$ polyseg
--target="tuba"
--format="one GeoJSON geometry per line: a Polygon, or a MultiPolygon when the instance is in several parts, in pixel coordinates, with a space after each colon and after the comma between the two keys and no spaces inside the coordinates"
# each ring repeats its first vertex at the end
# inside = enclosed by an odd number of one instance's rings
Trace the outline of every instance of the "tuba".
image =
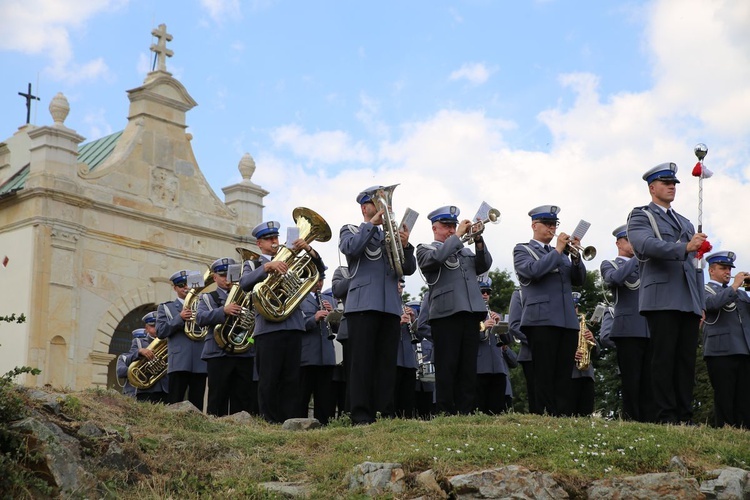
{"type": "MultiPolygon", "coordinates": [[[[306,253],[297,254],[292,248],[280,247],[273,260],[286,262],[289,268],[285,274],[273,273],[263,281],[255,285],[252,296],[252,300],[257,312],[270,321],[279,322],[288,318],[317,283],[319,275],[317,268],[311,257],[306,253]]],[[[300,231],[300,237],[308,243],[314,240],[322,242],[330,241],[331,231],[326,221],[318,214],[309,208],[298,207],[293,210],[292,215],[300,231]]]]}
{"type": "Polygon", "coordinates": [[[203,275],[204,287],[191,288],[188,292],[184,300],[184,308],[189,308],[192,312],[191,319],[184,322],[184,332],[187,337],[194,341],[203,341],[208,332],[208,328],[201,328],[197,326],[195,322],[200,291],[213,284],[213,278],[210,266],[203,275]]]}
{"type": "MultiPolygon", "coordinates": [[[[227,295],[226,303],[238,303],[242,308],[240,314],[236,316],[228,316],[222,325],[217,325],[214,329],[214,339],[220,348],[230,354],[241,354],[250,349],[254,342],[252,336],[255,325],[255,311],[252,305],[251,296],[242,290],[239,283],[234,283],[227,295]]],[[[261,257],[256,253],[243,247],[235,247],[240,256],[244,267],[245,260],[257,260],[261,257]]]]}
{"type": "Polygon", "coordinates": [[[150,388],[155,385],[157,381],[167,374],[168,363],[167,358],[168,344],[167,340],[156,338],[148,345],[147,349],[151,350],[155,356],[154,360],[149,360],[145,358],[139,359],[131,363],[128,369],[127,378],[131,385],[138,389],[144,390],[150,388]]]}
{"type": "Polygon", "coordinates": [[[391,210],[393,191],[398,184],[377,189],[372,197],[373,203],[378,211],[383,210],[383,227],[385,243],[385,248],[390,266],[399,278],[404,275],[403,266],[405,259],[404,251],[401,242],[398,227],[391,210]]]}
{"type": "Polygon", "coordinates": [[[590,355],[592,348],[597,344],[589,340],[584,336],[584,333],[587,329],[586,319],[584,314],[581,314],[580,317],[578,343],[576,353],[581,353],[582,355],[581,359],[576,361],[576,368],[581,371],[584,371],[588,369],[591,363],[591,357],[590,355]]]}

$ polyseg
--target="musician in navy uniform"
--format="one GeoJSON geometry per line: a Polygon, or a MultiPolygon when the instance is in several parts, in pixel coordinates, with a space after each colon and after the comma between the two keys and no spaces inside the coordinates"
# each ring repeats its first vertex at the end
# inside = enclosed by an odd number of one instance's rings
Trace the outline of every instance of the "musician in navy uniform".
{"type": "MultiPolygon", "coordinates": [[[[340,343],[341,347],[341,361],[334,371],[334,385],[337,389],[337,401],[338,415],[340,416],[350,411],[350,406],[348,392],[348,382],[350,378],[351,358],[349,343],[348,326],[346,315],[341,318],[336,335],[336,341],[340,343]]],[[[350,280],[347,266],[338,266],[334,272],[332,278],[332,293],[335,298],[340,300],[346,311],[346,298],[348,291],[350,280]]]]}
{"type": "Polygon", "coordinates": [[[184,308],[185,298],[188,292],[187,281],[188,270],[182,270],[174,273],[170,278],[177,297],[174,301],[162,303],[157,307],[156,322],[157,337],[168,341],[169,404],[183,401],[187,392],[189,401],[199,409],[203,411],[207,372],[206,361],[200,358],[205,342],[191,340],[184,332],[185,321],[192,320],[192,310],[184,308]]]}
{"type": "MultiPolygon", "coordinates": [[[[417,335],[417,310],[408,305],[404,305],[402,315],[400,319],[400,333],[397,356],[397,374],[394,393],[394,404],[396,415],[401,418],[413,418],[415,406],[416,377],[417,369],[417,343],[420,339],[417,335]]],[[[402,277],[398,283],[398,290],[403,296],[403,289],[405,282],[402,277]]]]}
{"type": "Polygon", "coordinates": [[[730,275],[736,259],[734,252],[722,251],[706,256],[709,267],[709,281],[705,286],[706,316],[703,329],[703,354],[714,393],[715,426],[721,427],[726,425],[750,429],[750,299],[744,290],[739,290],[745,279],[750,278],[750,274],[738,271],[733,280],[730,275]]]}
{"type": "Polygon", "coordinates": [[[416,391],[415,398],[415,416],[422,419],[430,419],[435,413],[435,393],[434,370],[433,347],[431,328],[429,324],[429,291],[424,293],[420,303],[417,321],[417,335],[421,340],[418,345],[418,351],[417,362],[418,360],[416,391]]]}
{"type": "Polygon", "coordinates": [[[327,316],[332,310],[333,297],[321,293],[325,277],[324,273],[320,274],[317,284],[301,303],[300,308],[304,316],[306,330],[302,336],[300,369],[301,405],[300,412],[303,416],[307,416],[309,403],[312,396],[314,406],[313,415],[321,424],[326,425],[335,415],[335,407],[336,403],[333,382],[333,374],[336,363],[332,334],[332,326],[327,321],[327,316]]]}
{"type": "Polygon", "coordinates": [[[521,290],[517,288],[512,294],[509,306],[508,320],[509,332],[513,338],[520,342],[520,348],[517,357],[517,361],[521,366],[523,371],[526,387],[528,411],[533,414],[537,414],[541,413],[536,406],[536,399],[534,382],[533,361],[530,347],[526,335],[522,332],[520,327],[522,314],[522,303],[521,290]]]}
{"type": "MultiPolygon", "coordinates": [[[[396,370],[398,340],[400,333],[399,323],[402,312],[402,303],[397,286],[398,276],[389,264],[384,232],[380,227],[383,223],[384,209],[377,210],[373,200],[376,191],[383,186],[373,186],[359,193],[355,199],[359,203],[363,221],[358,225],[344,225],[340,231],[339,249],[346,257],[350,278],[345,310],[351,356],[350,377],[348,383],[351,417],[353,424],[368,424],[374,422],[378,412],[384,417],[394,416],[393,398],[396,370]]],[[[399,239],[404,252],[404,260],[401,264],[404,275],[412,275],[416,269],[413,246],[408,242],[409,232],[406,228],[398,228],[398,234],[389,236],[399,239]]]]}
{"type": "MultiPolygon", "coordinates": [[[[254,334],[258,377],[258,393],[259,409],[262,417],[270,423],[281,423],[290,418],[308,416],[300,413],[300,366],[302,343],[302,334],[306,331],[304,315],[300,307],[296,307],[284,321],[271,321],[256,312],[256,318],[254,334]]],[[[248,293],[252,291],[255,285],[265,280],[274,273],[285,274],[289,269],[288,263],[283,260],[273,260],[279,249],[279,233],[280,223],[276,221],[267,221],[256,226],[252,231],[261,252],[260,260],[256,262],[246,261],[240,284],[242,289],[248,293]]],[[[320,274],[324,273],[325,267],[319,255],[302,237],[293,242],[288,242],[296,252],[306,251],[320,274]]]]}
{"type": "MultiPolygon", "coordinates": [[[[589,353],[590,364],[582,370],[578,366],[578,362],[583,359],[584,354],[582,350],[577,349],[575,355],[575,364],[571,375],[572,381],[572,386],[573,416],[587,416],[592,414],[594,410],[595,389],[594,388],[594,372],[593,359],[598,358],[600,351],[599,343],[586,325],[583,335],[586,341],[593,343],[589,353]]],[[[573,298],[576,309],[576,314],[579,314],[578,306],[581,296],[581,292],[573,292],[573,298]]]]}
{"type": "Polygon", "coordinates": [[[604,260],[599,267],[603,281],[612,290],[614,297],[614,310],[613,323],[609,333],[609,339],[614,343],[621,377],[623,415],[623,419],[644,422],[654,421],[654,412],[651,382],[650,347],[649,333],[646,318],[639,313],[639,296],[640,280],[638,259],[634,258],[633,249],[627,237],[627,224],[616,228],[612,233],[616,240],[618,255],[614,260],[604,260]]]}
{"type": "Polygon", "coordinates": [[[432,211],[427,217],[431,221],[434,240],[432,244],[420,244],[417,249],[417,261],[429,287],[430,296],[429,317],[433,342],[433,355],[435,364],[437,411],[449,414],[467,414],[473,412],[476,396],[478,343],[480,323],[486,316],[487,311],[479,286],[477,276],[488,271],[492,263],[492,258],[481,235],[474,237],[476,254],[466,247],[460,238],[472,230],[472,222],[465,218],[459,223],[458,217],[460,210],[454,206],[445,206],[432,211]]]}
{"type": "Polygon", "coordinates": [[[507,381],[509,377],[509,364],[517,367],[517,358],[514,352],[507,346],[510,339],[507,333],[492,334],[491,329],[500,323],[501,319],[499,314],[489,309],[489,302],[492,292],[491,281],[488,277],[487,280],[479,282],[480,290],[487,306],[487,316],[483,323],[484,329],[480,334],[477,361],[477,395],[475,403],[476,409],[484,413],[498,415],[506,410],[506,393],[508,386],[507,381]]]}
{"type": "Polygon", "coordinates": [[[574,411],[571,374],[573,369],[579,327],[572,296],[572,286],[579,286],[585,283],[586,270],[579,253],[570,254],[569,244],[580,246],[579,238],[572,238],[564,232],[556,236],[555,246],[549,245],[555,235],[560,208],[551,204],[534,208],[529,212],[533,237],[528,243],[517,244],[514,249],[514,268],[521,286],[522,312],[520,329],[527,338],[532,352],[534,377],[535,409],[540,414],[547,413],[554,416],[570,416],[574,411]]]}
{"type": "MultiPolygon", "coordinates": [[[[136,331],[133,332],[133,338],[130,351],[126,354],[124,359],[127,366],[136,361],[141,360],[151,360],[155,359],[155,354],[148,347],[152,341],[156,339],[156,311],[152,311],[143,316],[144,328],[145,337],[136,334],[136,331]]],[[[165,375],[152,386],[146,389],[135,389],[135,396],[138,401],[146,401],[154,403],[167,403],[169,384],[169,376],[165,375]]]]}
{"type": "Polygon", "coordinates": [[[639,312],[647,318],[652,353],[651,362],[651,376],[656,413],[655,420],[662,423],[692,423],[692,407],[699,325],[705,305],[703,290],[703,270],[694,255],[706,239],[706,234],[696,232],[689,220],[670,208],[674,200],[678,181],[676,177],[677,166],[673,163],[664,163],[649,169],[642,177],[647,183],[652,202],[644,207],[638,207],[631,211],[628,222],[627,235],[640,264],[639,312]]]}
{"type": "Polygon", "coordinates": [[[196,322],[201,327],[208,327],[209,331],[205,338],[202,357],[207,363],[207,374],[208,390],[207,413],[211,415],[222,416],[243,411],[257,415],[257,396],[253,379],[253,364],[255,353],[254,346],[242,353],[235,353],[225,347],[225,349],[220,348],[215,340],[214,333],[216,326],[224,324],[227,320],[240,315],[241,307],[238,303],[227,303],[227,296],[232,285],[228,280],[227,273],[230,265],[236,265],[236,260],[224,256],[214,261],[211,266],[214,281],[217,287],[214,291],[202,294],[198,304],[196,322]]]}
{"type": "Polygon", "coordinates": [[[134,398],[136,398],[136,388],[130,382],[127,377],[130,360],[135,352],[142,347],[146,347],[150,343],[149,338],[144,328],[139,328],[132,331],[131,349],[127,352],[120,354],[117,359],[116,370],[117,378],[125,380],[121,384],[123,395],[134,398]]]}

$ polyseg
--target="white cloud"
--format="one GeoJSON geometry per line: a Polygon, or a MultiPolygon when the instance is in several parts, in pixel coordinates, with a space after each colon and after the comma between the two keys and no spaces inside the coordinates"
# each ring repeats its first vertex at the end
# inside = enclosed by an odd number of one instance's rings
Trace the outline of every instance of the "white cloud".
{"type": "Polygon", "coordinates": [[[483,63],[465,63],[459,69],[452,72],[449,78],[451,80],[466,80],[475,85],[480,85],[486,82],[493,71],[489,70],[483,63]]]}
{"type": "Polygon", "coordinates": [[[101,58],[81,63],[75,61],[70,39],[70,32],[81,30],[91,18],[104,11],[116,10],[126,4],[128,0],[91,0],[84,2],[73,0],[9,0],[3,4],[3,13],[0,17],[0,50],[15,51],[27,54],[47,54],[51,62],[44,71],[57,81],[66,81],[72,84],[108,77],[109,71],[105,62],[101,58]]]}
{"type": "Polygon", "coordinates": [[[285,147],[290,149],[295,155],[303,158],[310,163],[320,163],[331,164],[341,162],[366,164],[372,161],[373,155],[362,142],[354,142],[346,132],[340,131],[327,131],[312,133],[307,133],[298,126],[293,125],[279,127],[272,131],[271,135],[276,147],[280,148],[285,147]]]}

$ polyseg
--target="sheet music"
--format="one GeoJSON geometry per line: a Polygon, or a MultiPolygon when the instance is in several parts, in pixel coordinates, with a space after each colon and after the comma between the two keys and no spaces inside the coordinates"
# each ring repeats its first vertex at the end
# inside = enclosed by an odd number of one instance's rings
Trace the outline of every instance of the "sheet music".
{"type": "Polygon", "coordinates": [[[490,209],[492,208],[487,202],[483,201],[478,210],[472,222],[479,221],[483,221],[488,219],[490,209]]]}
{"type": "Polygon", "coordinates": [[[242,264],[232,264],[228,266],[227,273],[227,278],[228,282],[233,283],[239,282],[241,276],[242,268],[242,264]]]}
{"type": "Polygon", "coordinates": [[[203,288],[205,285],[204,280],[202,274],[198,271],[189,271],[186,277],[187,283],[187,288],[203,288]]]}
{"type": "Polygon", "coordinates": [[[591,224],[585,220],[581,219],[578,224],[576,228],[572,234],[571,238],[579,238],[579,240],[582,240],[589,228],[591,224]]]}
{"type": "Polygon", "coordinates": [[[419,213],[415,211],[410,208],[407,208],[401,221],[399,228],[403,228],[405,226],[410,233],[414,226],[419,215],[419,213]]]}
{"type": "Polygon", "coordinates": [[[285,245],[287,248],[291,248],[294,242],[299,239],[299,226],[291,226],[287,228],[287,237],[285,245]]]}

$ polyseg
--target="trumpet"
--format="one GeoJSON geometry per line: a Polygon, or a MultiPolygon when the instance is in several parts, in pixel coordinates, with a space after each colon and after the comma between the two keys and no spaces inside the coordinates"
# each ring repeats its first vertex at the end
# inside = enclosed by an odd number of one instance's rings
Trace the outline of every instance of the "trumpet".
{"type": "Polygon", "coordinates": [[[485,224],[489,222],[494,224],[498,223],[501,215],[500,211],[495,208],[491,208],[488,212],[488,217],[480,221],[473,223],[468,231],[459,238],[462,243],[474,244],[476,238],[482,234],[485,228],[485,224]]]}
{"type": "MultiPolygon", "coordinates": [[[[567,249],[572,259],[577,259],[581,258],[585,261],[589,261],[595,258],[597,254],[597,249],[593,246],[588,246],[584,247],[574,244],[570,239],[567,243],[567,249]]],[[[553,232],[552,236],[557,238],[557,234],[553,232]]]]}
{"type": "MultiPolygon", "coordinates": [[[[745,275],[743,282],[742,287],[746,288],[750,287],[750,273],[744,272],[739,273],[745,275]]],[[[730,280],[735,278],[739,275],[732,275],[734,276],[730,276],[730,280]]]]}

